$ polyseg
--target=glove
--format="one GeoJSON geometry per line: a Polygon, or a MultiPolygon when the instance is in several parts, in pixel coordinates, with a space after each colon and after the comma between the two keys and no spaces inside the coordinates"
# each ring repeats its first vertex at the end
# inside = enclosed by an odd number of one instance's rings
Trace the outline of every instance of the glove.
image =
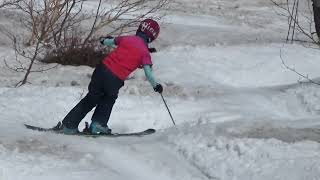
{"type": "Polygon", "coordinates": [[[163,91],[163,88],[161,84],[157,84],[155,88],[154,87],[154,91],[160,93],[160,95],[163,91]]]}
{"type": "Polygon", "coordinates": [[[100,37],[99,39],[101,44],[104,45],[104,40],[107,39],[113,39],[115,37],[109,36],[105,37],[100,37]]]}
{"type": "Polygon", "coordinates": [[[148,49],[150,53],[154,53],[157,52],[156,48],[148,48],[148,49]]]}

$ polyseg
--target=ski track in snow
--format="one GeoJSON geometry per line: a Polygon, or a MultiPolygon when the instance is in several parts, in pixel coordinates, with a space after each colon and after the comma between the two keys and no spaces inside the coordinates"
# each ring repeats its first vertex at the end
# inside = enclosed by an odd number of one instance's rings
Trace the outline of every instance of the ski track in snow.
{"type": "MultiPolygon", "coordinates": [[[[285,63],[313,79],[319,78],[320,74],[318,67],[320,52],[314,49],[309,49],[297,44],[285,45],[281,43],[286,31],[286,20],[279,18],[265,1],[259,0],[254,1],[240,0],[235,1],[181,0],[171,7],[172,13],[163,20],[163,28],[160,38],[155,44],[159,52],[153,55],[155,76],[165,85],[164,95],[178,125],[174,127],[160,97],[152,91],[145,79],[142,71],[135,72],[122,88],[110,120],[110,125],[116,132],[128,132],[141,130],[152,127],[158,130],[156,134],[139,138],[130,137],[114,138],[91,138],[68,136],[30,131],[22,127],[24,123],[46,127],[54,126],[86,94],[92,68],[82,66],[80,67],[61,66],[51,71],[31,74],[31,84],[17,89],[10,86],[22,79],[23,74],[11,71],[1,61],[0,66],[0,112],[1,116],[0,135],[0,179],[7,180],[69,179],[73,180],[88,179],[139,180],[143,179],[168,180],[204,180],[211,179],[228,180],[232,179],[265,180],[273,179],[312,180],[320,177],[320,120],[320,87],[312,84],[296,84],[300,77],[283,67],[279,55],[281,48],[285,63]],[[78,85],[73,87],[71,81],[76,81],[78,85]]],[[[15,64],[12,51],[5,47],[1,47],[0,56],[9,60],[11,65],[15,64]]],[[[82,122],[79,129],[84,127],[83,121],[90,121],[91,112],[82,122]]],[[[92,1],[85,7],[89,10],[96,3],[92,1]]],[[[36,64],[35,68],[42,67],[36,64]]]]}

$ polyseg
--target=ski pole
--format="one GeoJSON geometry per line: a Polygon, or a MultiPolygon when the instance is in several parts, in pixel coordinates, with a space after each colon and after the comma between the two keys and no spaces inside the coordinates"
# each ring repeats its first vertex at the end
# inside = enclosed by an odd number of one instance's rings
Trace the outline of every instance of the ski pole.
{"type": "Polygon", "coordinates": [[[160,94],[165,105],[169,114],[174,125],[176,126],[176,124],[173,118],[168,106],[161,92],[160,94]]]}

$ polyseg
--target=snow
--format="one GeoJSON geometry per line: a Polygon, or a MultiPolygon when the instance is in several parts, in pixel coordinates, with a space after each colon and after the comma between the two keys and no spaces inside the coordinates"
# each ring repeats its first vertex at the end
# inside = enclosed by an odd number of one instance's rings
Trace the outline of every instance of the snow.
{"type": "Polygon", "coordinates": [[[317,179],[319,176],[320,165],[318,160],[319,156],[319,144],[312,142],[300,142],[292,144],[286,144],[280,141],[273,139],[263,140],[265,139],[249,139],[245,140],[238,138],[226,138],[222,137],[212,139],[207,136],[185,133],[187,134],[182,133],[173,137],[173,142],[177,147],[175,148],[179,151],[197,167],[210,179],[280,179],[317,179]]]}
{"type": "MultiPolygon", "coordinates": [[[[203,0],[179,0],[172,4],[169,15],[163,21],[161,35],[154,45],[159,51],[152,55],[155,75],[164,86],[164,96],[178,126],[173,125],[160,96],[154,92],[146,80],[141,70],[133,74],[122,89],[111,116],[109,126],[116,132],[130,132],[152,128],[158,130],[155,134],[143,137],[99,138],[88,138],[30,131],[23,127],[24,123],[46,127],[52,127],[65,116],[68,112],[86,93],[93,69],[89,67],[59,66],[49,71],[31,74],[29,84],[19,88],[12,88],[25,74],[12,71],[1,61],[0,66],[0,179],[7,180],[70,179],[74,180],[87,179],[139,180],[143,179],[168,180],[200,180],[217,179],[222,180],[273,179],[312,180],[320,178],[320,85],[301,83],[302,79],[295,73],[285,68],[280,59],[280,49],[284,61],[289,66],[315,80],[319,79],[320,75],[318,63],[320,51],[300,44],[284,44],[283,39],[286,33],[286,19],[277,16],[270,4],[260,0],[253,1],[241,0],[234,1],[224,0],[215,1],[203,0]]],[[[14,54],[8,45],[3,44],[0,48],[0,56],[6,58],[10,65],[14,65],[14,54]]],[[[90,122],[91,113],[80,124],[79,129],[84,128],[84,121],[90,122]]],[[[34,68],[52,67],[56,65],[44,65],[37,63],[34,68]]],[[[95,2],[91,1],[86,9],[93,8],[95,2]]],[[[1,18],[1,24],[5,24],[5,18],[1,18]]]]}
{"type": "Polygon", "coordinates": [[[320,73],[317,70],[318,59],[312,57],[320,56],[320,51],[313,49],[306,49],[301,52],[299,52],[302,47],[298,45],[288,45],[283,47],[278,44],[259,45],[248,44],[250,45],[228,46],[216,46],[212,47],[196,46],[181,46],[165,49],[158,53],[155,57],[162,57],[154,63],[156,64],[164,58],[164,67],[162,67],[161,63],[159,69],[164,68],[168,72],[166,77],[164,77],[166,81],[170,81],[170,75],[175,74],[175,76],[183,76],[183,74],[177,74],[187,72],[191,75],[188,79],[184,79],[181,83],[179,78],[178,83],[186,84],[201,85],[203,86],[216,83],[232,86],[241,87],[251,87],[272,86],[295,83],[297,82],[297,75],[284,67],[280,58],[280,49],[282,49],[282,55],[287,65],[292,67],[296,67],[296,70],[304,74],[308,74],[310,78],[318,77],[320,73]],[[169,65],[172,57],[174,58],[175,62],[179,63],[179,68],[186,70],[184,71],[176,71],[176,67],[169,65]],[[202,79],[200,82],[198,78],[202,79]],[[301,63],[302,59],[304,63],[301,63]]]}

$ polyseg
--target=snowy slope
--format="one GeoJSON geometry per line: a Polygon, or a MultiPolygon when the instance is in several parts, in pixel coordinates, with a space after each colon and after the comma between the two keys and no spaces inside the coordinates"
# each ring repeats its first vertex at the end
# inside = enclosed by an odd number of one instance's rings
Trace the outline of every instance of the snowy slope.
{"type": "MultiPolygon", "coordinates": [[[[282,44],[286,29],[286,20],[278,17],[266,1],[228,0],[213,1],[205,0],[178,0],[172,5],[170,15],[164,18],[160,38],[154,45],[160,51],[153,55],[155,76],[165,85],[164,95],[178,125],[174,127],[159,95],[155,94],[145,79],[142,71],[135,72],[121,90],[119,98],[114,108],[109,125],[117,132],[128,132],[151,128],[158,129],[156,134],[139,138],[100,138],[96,139],[35,132],[23,128],[24,123],[51,127],[63,118],[68,111],[85,95],[93,68],[60,66],[50,71],[32,74],[30,78],[31,84],[18,88],[12,88],[13,84],[19,81],[23,75],[8,69],[2,61],[0,65],[0,112],[1,116],[0,135],[0,179],[9,180],[67,179],[78,180],[86,179],[139,180],[143,179],[180,180],[205,180],[210,179],[233,180],[268,180],[272,179],[311,180],[320,178],[320,90],[320,86],[311,84],[299,84],[300,77],[283,67],[279,56],[281,48],[286,64],[314,79],[320,78],[319,64],[320,51],[297,44],[282,44]]],[[[0,54],[13,64],[14,55],[8,46],[1,46],[0,54]]],[[[78,128],[83,129],[83,122],[90,121],[90,113],[78,128]]],[[[41,68],[54,65],[36,65],[41,68]]],[[[92,0],[89,5],[95,5],[92,0]]]]}

